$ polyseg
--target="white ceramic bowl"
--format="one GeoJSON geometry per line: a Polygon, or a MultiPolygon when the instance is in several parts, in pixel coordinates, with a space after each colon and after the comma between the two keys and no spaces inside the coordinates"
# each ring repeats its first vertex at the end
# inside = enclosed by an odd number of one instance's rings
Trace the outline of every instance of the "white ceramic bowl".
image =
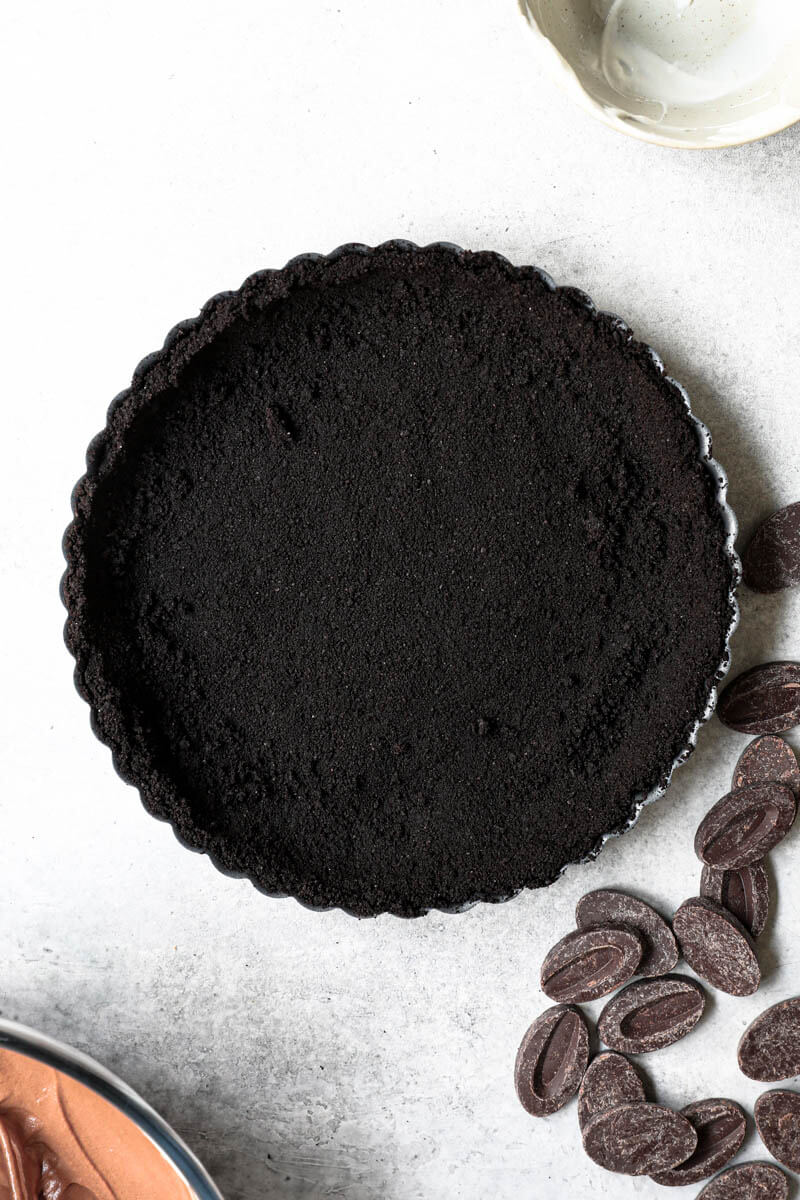
{"type": "Polygon", "coordinates": [[[537,56],[582,108],[617,130],[665,146],[704,149],[735,145],[770,135],[800,120],[800,0],[519,0],[533,32],[537,56]]]}

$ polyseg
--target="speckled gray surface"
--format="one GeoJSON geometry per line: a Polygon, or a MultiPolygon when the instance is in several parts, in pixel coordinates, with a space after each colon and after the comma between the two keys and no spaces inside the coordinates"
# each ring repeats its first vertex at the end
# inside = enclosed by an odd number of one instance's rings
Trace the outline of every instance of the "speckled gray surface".
{"type": "MultiPolygon", "coordinates": [[[[725,791],[744,739],[712,721],[666,796],[591,866],[570,870],[552,889],[460,915],[364,923],[260,897],[245,883],[224,879],[146,816],[90,733],[61,639],[60,540],[85,447],[132,368],[175,321],[260,266],[279,265],[299,251],[397,236],[495,248],[518,262],[534,262],[627,319],[689,389],[697,414],[709,424],[744,534],[775,506],[800,498],[799,128],[750,147],[706,155],[661,150],[629,141],[591,122],[531,71],[526,31],[513,0],[478,0],[456,8],[439,0],[388,6],[365,0],[317,5],[144,3],[128,8],[87,0],[82,6],[26,5],[3,18],[17,51],[3,81],[21,114],[5,138],[15,187],[6,233],[4,436],[0,441],[0,587],[2,664],[2,1013],[40,1027],[100,1057],[153,1101],[207,1163],[229,1200],[451,1200],[653,1195],[655,1185],[606,1175],[580,1154],[574,1104],[544,1123],[527,1117],[514,1096],[512,1070],[518,1039],[546,1002],[537,987],[539,961],[553,939],[569,928],[576,899],[588,888],[621,884],[670,909],[699,888],[691,837],[702,814],[725,791]]],[[[666,1104],[723,1094],[751,1106],[760,1088],[737,1072],[735,1043],[756,1012],[800,988],[800,962],[790,916],[800,905],[797,829],[773,854],[774,917],[759,944],[765,979],[759,994],[742,1000],[716,995],[691,1038],[646,1059],[645,1072],[666,1104]]],[[[743,596],[742,625],[734,640],[734,671],[769,657],[800,657],[800,595],[743,596]]]]}

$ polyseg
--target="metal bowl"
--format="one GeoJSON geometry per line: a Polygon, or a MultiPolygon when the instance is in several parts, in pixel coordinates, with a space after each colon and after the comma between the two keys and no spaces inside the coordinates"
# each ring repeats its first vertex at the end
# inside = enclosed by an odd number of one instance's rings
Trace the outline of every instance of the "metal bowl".
{"type": "Polygon", "coordinates": [[[179,1177],[199,1200],[224,1200],[221,1194],[199,1161],[175,1132],[137,1093],[111,1072],[88,1056],[55,1040],[47,1035],[15,1022],[0,1019],[0,1047],[37,1060],[73,1078],[99,1095],[132,1121],[171,1163],[179,1177]]]}

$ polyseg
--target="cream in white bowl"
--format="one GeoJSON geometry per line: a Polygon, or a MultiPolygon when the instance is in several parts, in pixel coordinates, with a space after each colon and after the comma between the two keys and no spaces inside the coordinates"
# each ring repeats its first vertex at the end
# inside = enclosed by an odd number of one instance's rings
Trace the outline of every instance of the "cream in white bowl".
{"type": "Polygon", "coordinates": [[[520,0],[536,34],[538,50],[575,98],[609,125],[645,139],[667,145],[704,148],[734,144],[765,136],[800,120],[800,0],[520,0]]]}

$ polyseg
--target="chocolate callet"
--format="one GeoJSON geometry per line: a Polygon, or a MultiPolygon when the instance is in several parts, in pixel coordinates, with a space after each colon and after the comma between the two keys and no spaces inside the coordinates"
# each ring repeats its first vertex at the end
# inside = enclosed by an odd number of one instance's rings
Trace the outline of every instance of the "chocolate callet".
{"type": "Polygon", "coordinates": [[[800,502],[796,502],[771,515],[756,531],[745,549],[742,560],[744,580],[749,587],[762,592],[771,592],[800,585],[800,502]]]}
{"type": "Polygon", "coordinates": [[[691,1103],[682,1109],[681,1113],[691,1121],[698,1133],[698,1144],[693,1154],[681,1164],[667,1171],[653,1175],[654,1181],[663,1186],[682,1186],[695,1183],[711,1177],[737,1153],[745,1138],[747,1127],[745,1113],[737,1103],[726,1099],[708,1099],[691,1103]]]}
{"type": "Polygon", "coordinates": [[[598,1032],[602,1041],[612,1049],[630,1054],[649,1053],[663,1048],[679,1040],[692,1031],[702,1016],[705,1006],[705,995],[702,988],[696,981],[685,976],[674,975],[651,979],[635,981],[612,998],[604,1008],[598,1022],[598,1032]]]}
{"type": "Polygon", "coordinates": [[[800,725],[800,663],[793,661],[780,661],[760,665],[736,677],[722,692],[717,707],[717,714],[723,723],[740,732],[750,734],[779,734],[800,725]]]}
{"type": "Polygon", "coordinates": [[[784,739],[776,735],[764,735],[754,739],[743,751],[737,763],[733,774],[732,787],[736,789],[746,787],[757,783],[774,782],[783,784],[791,788],[796,798],[800,799],[800,765],[793,749],[784,739]]]}
{"type": "Polygon", "coordinates": [[[697,1132],[687,1118],[665,1107],[649,1103],[634,1103],[619,1106],[601,1113],[588,1122],[583,1131],[583,1144],[588,1155],[596,1164],[610,1171],[632,1175],[652,1174],[669,1169],[686,1160],[695,1151],[698,1140],[697,1132]]]}
{"type": "Polygon", "coordinates": [[[757,938],[765,927],[769,911],[769,882],[766,868],[762,862],[755,862],[739,868],[720,871],[705,864],[702,871],[700,893],[702,898],[707,898],[724,907],[736,917],[753,938],[757,938]]]}
{"type": "Polygon", "coordinates": [[[655,976],[662,975],[673,969],[678,960],[678,950],[675,938],[667,921],[647,903],[637,898],[613,889],[598,889],[583,896],[576,906],[576,922],[579,928],[583,928],[617,922],[625,924],[635,929],[642,939],[644,946],[644,952],[636,973],[643,976],[655,976]]]}
{"type": "Polygon", "coordinates": [[[789,1182],[787,1176],[778,1168],[771,1164],[760,1162],[750,1162],[741,1164],[730,1168],[719,1175],[703,1188],[696,1200],[789,1200],[789,1182]]]}
{"type": "Polygon", "coordinates": [[[591,1001],[609,993],[627,981],[635,972],[643,954],[643,942],[636,931],[624,925],[608,925],[603,927],[574,931],[562,938],[548,953],[542,965],[540,978],[542,989],[550,998],[563,1003],[581,1003],[591,1001]]]}
{"type": "Polygon", "coordinates": [[[759,986],[761,974],[752,939],[738,920],[722,906],[703,898],[693,898],[684,902],[674,915],[673,925],[684,959],[698,975],[719,990],[738,996],[753,994],[759,986]]]}
{"type": "Polygon", "coordinates": [[[765,1010],[748,1026],[739,1042],[738,1059],[741,1070],[750,1078],[763,1082],[775,1082],[800,1075],[800,997],[795,997],[778,1003],[765,1010]]]}
{"type": "Polygon", "coordinates": [[[796,1172],[800,1171],[800,1096],[797,1092],[781,1089],[777,1089],[762,1094],[756,1102],[754,1110],[757,1131],[765,1146],[778,1162],[796,1172]]]}
{"type": "Polygon", "coordinates": [[[760,860],[784,838],[791,828],[796,815],[797,805],[794,793],[789,787],[779,783],[760,783],[732,791],[715,804],[698,827],[694,842],[696,854],[708,865],[721,870],[741,867],[760,860]]]}
{"type": "Polygon", "coordinates": [[[529,1028],[520,1045],[515,1064],[515,1084],[518,1096],[524,1108],[533,1116],[540,1117],[556,1112],[577,1092],[587,1066],[589,1057],[589,1037],[587,1023],[578,1009],[560,1005],[546,1010],[529,1028]]]}
{"type": "Polygon", "coordinates": [[[580,1087],[578,1103],[578,1118],[581,1129],[594,1117],[607,1110],[625,1104],[647,1101],[644,1086],[632,1064],[623,1055],[613,1052],[605,1052],[597,1055],[589,1064],[580,1087]]]}

